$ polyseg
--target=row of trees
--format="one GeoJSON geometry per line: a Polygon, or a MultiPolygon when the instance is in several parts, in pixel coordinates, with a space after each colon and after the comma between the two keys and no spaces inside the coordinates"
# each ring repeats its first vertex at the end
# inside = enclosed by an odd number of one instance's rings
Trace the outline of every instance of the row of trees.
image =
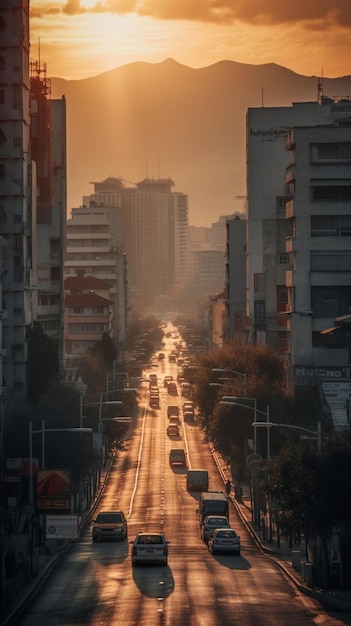
{"type": "MultiPolygon", "coordinates": [[[[351,508],[351,496],[347,484],[351,463],[351,433],[345,433],[339,438],[333,430],[332,425],[323,415],[317,399],[317,393],[311,388],[296,399],[286,385],[284,365],[270,348],[249,346],[234,342],[226,345],[222,348],[199,354],[185,373],[186,379],[193,384],[194,399],[199,409],[200,426],[208,438],[233,469],[233,477],[238,489],[241,482],[250,480],[250,471],[247,466],[247,457],[253,450],[254,398],[258,411],[258,420],[265,421],[269,413],[269,420],[276,423],[316,430],[317,421],[322,421],[322,450],[318,451],[317,441],[301,440],[299,429],[270,428],[270,461],[266,462],[268,428],[257,428],[257,451],[263,458],[262,468],[258,473],[258,490],[265,493],[274,513],[274,519],[280,531],[289,537],[303,535],[312,552],[317,541],[322,548],[317,554],[308,556],[320,563],[317,569],[318,583],[322,586],[328,586],[328,560],[331,538],[337,533],[339,543],[347,547],[347,555],[351,545],[349,525],[349,512],[351,508]],[[237,397],[228,405],[220,404],[223,396],[237,397]]],[[[346,558],[344,569],[344,580],[351,580],[350,559],[346,558]]]]}

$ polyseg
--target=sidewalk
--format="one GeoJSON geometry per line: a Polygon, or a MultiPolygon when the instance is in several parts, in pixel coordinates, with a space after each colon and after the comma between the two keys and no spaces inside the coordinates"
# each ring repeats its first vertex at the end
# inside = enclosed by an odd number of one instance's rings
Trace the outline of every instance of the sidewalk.
{"type": "MultiPolygon", "coordinates": [[[[43,583],[58,559],[71,544],[71,540],[61,540],[51,539],[41,543],[45,545],[34,545],[30,551],[28,532],[19,532],[24,526],[20,524],[17,532],[0,536],[0,563],[3,563],[3,571],[0,571],[0,626],[9,626],[14,623],[21,609],[37,591],[43,583]],[[10,549],[15,553],[15,561],[11,572],[6,572],[5,557],[10,549]]],[[[89,507],[82,514],[80,521],[80,531],[84,528],[104,488],[110,469],[112,458],[101,471],[100,483],[93,501],[89,507]]]]}
{"type": "MultiPolygon", "coordinates": [[[[346,612],[351,612],[351,589],[339,589],[323,590],[313,586],[312,572],[306,563],[306,552],[304,540],[290,548],[288,540],[284,537],[279,537],[279,546],[275,533],[272,534],[272,542],[270,536],[270,529],[258,530],[253,523],[252,509],[249,486],[244,486],[241,502],[231,495],[230,498],[237,510],[239,515],[246,525],[257,546],[264,552],[272,558],[301,592],[320,601],[323,605],[346,612]]],[[[231,475],[224,461],[212,450],[218,469],[225,485],[228,479],[231,483],[231,475]]],[[[233,495],[233,484],[231,493],[233,495]]]]}

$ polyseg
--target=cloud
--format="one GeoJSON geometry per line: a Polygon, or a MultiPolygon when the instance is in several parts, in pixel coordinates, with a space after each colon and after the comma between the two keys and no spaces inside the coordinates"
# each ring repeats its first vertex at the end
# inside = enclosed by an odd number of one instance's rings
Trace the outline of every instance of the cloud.
{"type": "MultiPolygon", "coordinates": [[[[351,25],[351,5],[350,0],[296,0],[292,2],[284,2],[280,0],[117,0],[97,0],[94,4],[93,0],[66,0],[61,10],[65,13],[71,15],[90,12],[97,13],[128,14],[132,13],[146,17],[151,17],[162,20],[181,20],[223,24],[231,24],[237,21],[255,25],[270,25],[300,23],[316,30],[326,30],[336,25],[343,26],[351,25]]],[[[55,11],[59,10],[56,5],[55,11]]]]}

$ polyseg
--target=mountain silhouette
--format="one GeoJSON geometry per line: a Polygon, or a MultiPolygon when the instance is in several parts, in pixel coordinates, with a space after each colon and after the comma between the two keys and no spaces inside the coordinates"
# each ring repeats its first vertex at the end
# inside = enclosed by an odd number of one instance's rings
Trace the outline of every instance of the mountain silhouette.
{"type": "MultiPolygon", "coordinates": [[[[94,192],[91,182],[103,180],[109,176],[119,176],[129,183],[135,183],[145,178],[170,178],[176,183],[173,190],[189,194],[189,224],[208,227],[220,216],[243,210],[245,202],[236,196],[245,196],[246,111],[250,107],[290,106],[293,102],[318,100],[318,76],[307,77],[275,64],[251,65],[225,60],[200,69],[193,69],[170,59],[154,64],[142,62],[128,64],[87,79],[69,81],[55,77],[51,78],[51,91],[53,99],[65,96],[67,108],[68,176],[68,209],[82,204],[82,196],[94,192]]],[[[323,93],[331,97],[351,95],[351,75],[334,79],[323,79],[323,93]]]]}

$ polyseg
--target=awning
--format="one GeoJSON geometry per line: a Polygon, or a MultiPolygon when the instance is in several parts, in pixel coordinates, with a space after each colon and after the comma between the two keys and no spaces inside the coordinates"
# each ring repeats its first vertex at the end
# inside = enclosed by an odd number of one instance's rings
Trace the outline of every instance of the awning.
{"type": "Polygon", "coordinates": [[[335,323],[350,324],[351,324],[351,314],[349,314],[347,315],[341,316],[334,319],[335,323]]]}

